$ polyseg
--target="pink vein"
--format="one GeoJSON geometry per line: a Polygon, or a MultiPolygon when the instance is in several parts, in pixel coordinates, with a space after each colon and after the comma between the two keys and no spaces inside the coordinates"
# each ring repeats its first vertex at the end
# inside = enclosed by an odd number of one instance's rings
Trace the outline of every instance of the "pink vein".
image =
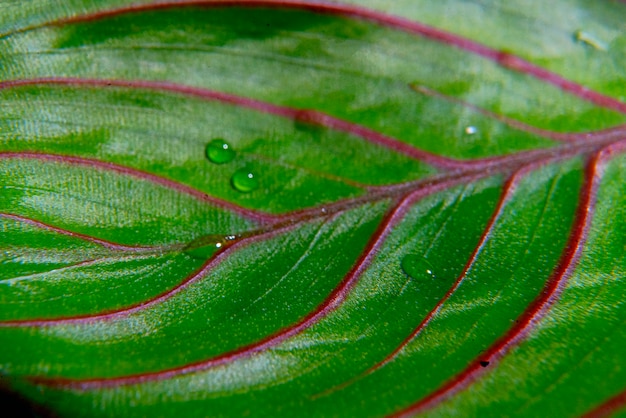
{"type": "MultiPolygon", "coordinates": [[[[612,415],[619,410],[623,410],[626,406],[626,391],[623,391],[612,397],[586,413],[581,418],[604,418],[612,415]]],[[[626,149],[626,144],[622,143],[620,148],[620,144],[617,144],[613,147],[609,149],[608,153],[609,155],[613,153],[622,152],[626,149]]]]}
{"type": "Polygon", "coordinates": [[[34,159],[44,161],[49,161],[73,165],[83,166],[111,171],[130,176],[162,186],[193,197],[201,201],[207,202],[222,208],[230,210],[240,215],[253,220],[265,222],[271,221],[277,219],[273,215],[247,209],[219,199],[210,196],[205,193],[184,184],[140,170],[112,163],[90,158],[57,154],[23,151],[16,152],[6,151],[0,151],[0,159],[34,159]]]}
{"type": "Polygon", "coordinates": [[[217,252],[198,269],[188,276],[174,287],[147,300],[119,309],[110,310],[96,314],[85,314],[63,317],[32,319],[0,321],[0,327],[39,327],[68,324],[73,323],[87,323],[102,320],[113,320],[122,318],[155,305],[169,299],[203,277],[218,263],[227,255],[224,247],[222,250],[217,252]]]}
{"type": "Polygon", "coordinates": [[[460,286],[465,279],[469,270],[473,267],[479,255],[489,238],[496,223],[500,217],[503,209],[513,194],[521,178],[526,175],[531,169],[530,167],[518,171],[508,180],[504,186],[495,210],[487,224],[479,240],[478,244],[473,251],[462,272],[453,285],[413,331],[397,348],[384,359],[365,372],[364,374],[370,373],[382,367],[391,361],[414,339],[415,339],[430,322],[435,315],[439,312],[444,304],[455,292],[460,286]]]}
{"type": "Polygon", "coordinates": [[[155,249],[160,247],[133,245],[128,245],[120,244],[88,235],[64,229],[27,217],[10,213],[4,213],[0,212],[0,217],[28,224],[37,228],[41,229],[93,243],[112,250],[135,252],[144,252],[147,250],[155,249]]]}
{"type": "Polygon", "coordinates": [[[572,233],[566,247],[556,268],[539,295],[527,308],[518,319],[516,325],[484,352],[479,361],[475,360],[463,371],[445,383],[433,392],[406,408],[391,415],[391,417],[412,415],[434,407],[446,399],[464,389],[480,376],[485,369],[479,362],[486,360],[492,363],[501,358],[524,338],[533,327],[546,313],[560,295],[567,280],[573,272],[580,257],[587,238],[601,177],[602,165],[610,153],[608,149],[593,156],[588,165],[585,176],[586,180],[580,194],[579,203],[572,233]]]}
{"type": "MultiPolygon", "coordinates": [[[[552,149],[541,149],[518,152],[514,154],[468,160],[460,160],[441,156],[416,148],[397,139],[382,134],[360,125],[337,118],[316,110],[306,110],[277,105],[249,98],[206,89],[167,82],[135,80],[131,81],[123,80],[68,78],[54,77],[0,82],[0,89],[22,86],[47,84],[51,85],[140,88],[150,90],[165,91],[197,97],[204,100],[218,101],[306,123],[315,124],[351,134],[378,145],[440,168],[453,170],[472,169],[489,169],[518,160],[534,160],[556,152],[552,149]]],[[[100,167],[105,167],[167,186],[196,197],[230,209],[250,218],[268,222],[280,217],[246,209],[218,199],[210,197],[204,193],[185,185],[141,171],[109,163],[84,158],[83,160],[97,162],[100,167]]],[[[626,135],[626,127],[621,126],[605,130],[580,134],[576,133],[548,133],[548,138],[560,135],[569,138],[573,146],[593,146],[613,141],[616,137],[626,135]]],[[[69,159],[78,161],[78,157],[63,157],[69,159]]],[[[532,127],[528,129],[540,129],[532,127]]]]}
{"type": "Polygon", "coordinates": [[[128,6],[60,20],[50,23],[50,25],[61,25],[80,22],[87,22],[128,13],[193,6],[212,7],[259,7],[288,8],[305,10],[321,13],[359,18],[372,21],[384,26],[414,34],[464,50],[482,57],[509,69],[529,75],[561,89],[596,105],[622,113],[626,113],[626,103],[592,90],[586,87],[510,53],[494,49],[472,40],[425,24],[363,7],[322,1],[299,0],[184,0],[182,1],[166,1],[149,4],[128,6]]]}
{"type": "Polygon", "coordinates": [[[359,375],[347,381],[314,396],[316,398],[327,395],[338,390],[345,388],[360,379],[382,367],[393,360],[412,340],[418,336],[425,327],[429,324],[431,320],[440,310],[442,306],[463,282],[469,269],[474,265],[478,255],[486,243],[497,220],[500,216],[502,209],[511,196],[514,191],[521,173],[517,171],[506,183],[503,188],[503,191],[496,206],[496,208],[480,238],[478,244],[472,253],[461,274],[450,289],[446,293],[443,297],[407,338],[405,338],[395,350],[382,360],[359,375]]]}
{"type": "MultiPolygon", "coordinates": [[[[359,17],[428,37],[469,51],[493,60],[505,66],[536,77],[601,106],[624,112],[625,104],[579,85],[512,55],[494,50],[471,41],[424,25],[363,8],[318,2],[294,1],[281,1],[199,2],[190,1],[174,3],[170,2],[143,6],[134,6],[57,22],[61,24],[96,19],[126,12],[191,5],[222,6],[253,6],[298,7],[320,12],[359,17]]],[[[408,146],[363,127],[343,121],[317,111],[292,109],[217,92],[167,83],[140,81],[129,82],[75,79],[39,79],[0,83],[0,88],[44,82],[52,84],[73,84],[112,85],[163,89],[236,104],[289,117],[306,122],[325,124],[362,136],[373,134],[368,139],[404,153],[420,153],[414,158],[429,159],[429,155],[445,168],[460,168],[472,166],[487,167],[485,160],[479,163],[451,160],[413,148],[403,151],[398,146],[408,146]]],[[[390,219],[386,219],[365,253],[351,272],[320,307],[299,322],[261,341],[209,360],[168,370],[125,377],[83,380],[33,378],[51,384],[101,387],[109,385],[126,384],[147,380],[165,378],[178,374],[207,368],[266,349],[307,328],[338,306],[366,267],[391,225],[390,219]]],[[[551,303],[551,297],[558,293],[559,283],[567,274],[570,268],[565,266],[559,277],[554,280],[554,288],[549,296],[531,306],[537,305],[524,323],[528,326],[538,317],[540,311],[551,303]]],[[[570,265],[575,263],[586,231],[583,231],[579,247],[573,250],[570,265]]],[[[126,170],[137,171],[109,163],[99,162],[111,169],[126,170]]],[[[595,189],[591,186],[588,191],[589,199],[588,206],[593,205],[589,202],[595,195],[595,189]]],[[[168,180],[144,173],[148,177],[159,182],[168,180]]],[[[69,161],[76,157],[54,156],[69,161]]],[[[497,165],[509,160],[499,158],[497,165]]],[[[209,197],[196,190],[204,200],[209,197]]],[[[173,182],[178,187],[188,187],[173,182]]],[[[582,223],[578,222],[576,233],[582,223]]],[[[410,196],[419,196],[421,192],[410,196]]],[[[518,334],[524,331],[521,327],[518,334]]],[[[508,345],[514,340],[509,339],[508,345]]]]}
{"type": "Polygon", "coordinates": [[[612,415],[616,412],[623,409],[626,405],[626,391],[623,391],[599,405],[590,411],[581,416],[584,418],[603,418],[608,417],[612,415]]]}
{"type": "Polygon", "coordinates": [[[127,376],[115,377],[80,379],[45,377],[30,377],[33,383],[59,387],[66,387],[84,390],[115,386],[136,384],[147,381],[168,379],[175,376],[204,370],[234,361],[271,348],[290,338],[314,325],[342,304],[369,265],[393,227],[404,218],[405,214],[415,202],[431,193],[444,190],[460,182],[456,179],[448,182],[444,182],[428,190],[418,190],[406,197],[389,212],[382,221],[363,251],[350,271],[340,283],[318,307],[296,323],[258,341],[208,359],[185,365],[164,370],[136,374],[127,376]]]}
{"type": "MultiPolygon", "coordinates": [[[[407,195],[417,188],[419,189],[419,196],[426,196],[464,182],[476,180],[491,175],[487,169],[480,171],[463,173],[431,180],[427,182],[401,184],[393,187],[376,190],[365,196],[332,203],[323,208],[314,208],[288,213],[276,218],[276,222],[270,223],[263,229],[242,234],[237,244],[228,244],[232,246],[239,245],[255,237],[265,237],[271,233],[293,227],[296,223],[322,216],[326,216],[344,211],[358,204],[392,197],[394,195],[407,195]]],[[[120,318],[155,305],[170,298],[204,275],[207,270],[202,270],[196,274],[187,278],[175,287],[149,300],[133,305],[101,313],[79,315],[68,317],[39,319],[19,320],[0,322],[0,326],[11,327],[40,326],[49,326],[61,324],[90,322],[98,320],[110,320],[120,318]]],[[[40,158],[56,161],[58,157],[65,161],[69,159],[76,163],[90,164],[95,161],[110,169],[111,163],[102,163],[98,161],[73,157],[59,156],[53,154],[11,153],[0,153],[0,157],[33,158],[40,158]]],[[[84,237],[99,243],[101,240],[49,226],[40,222],[32,220],[30,223],[69,235],[84,237]]],[[[569,153],[565,153],[561,157],[565,158],[569,153]]],[[[21,219],[29,219],[22,217],[15,217],[21,219]]]]}
{"type": "Polygon", "coordinates": [[[111,86],[165,91],[197,97],[204,100],[216,101],[250,109],[306,123],[319,125],[360,137],[372,143],[382,146],[420,161],[442,168],[453,169],[465,168],[489,163],[498,157],[481,160],[466,161],[443,157],[417,148],[363,126],[337,118],[316,110],[306,110],[277,105],[249,98],[211,90],[168,82],[135,80],[131,81],[54,77],[0,82],[0,89],[22,86],[46,84],[57,85],[74,85],[98,87],[107,87],[111,86]]]}
{"type": "Polygon", "coordinates": [[[149,299],[127,306],[98,313],[83,314],[63,317],[17,320],[0,321],[0,327],[36,327],[53,326],[66,324],[89,323],[97,321],[109,321],[118,320],[166,301],[203,278],[234,251],[255,242],[267,239],[295,227],[296,223],[289,220],[281,224],[276,223],[266,228],[244,234],[237,240],[231,242],[225,241],[219,249],[200,267],[173,287],[149,299]]]}
{"type": "MultiPolygon", "coordinates": [[[[383,232],[373,236],[381,238],[375,245],[368,249],[359,264],[363,264],[360,269],[353,270],[338,288],[334,290],[324,304],[300,322],[272,336],[233,352],[219,356],[219,360],[213,359],[164,371],[137,375],[139,380],[164,379],[172,374],[187,373],[194,370],[208,368],[245,356],[270,347],[309,327],[318,321],[345,299],[349,291],[354,285],[385,237],[389,229],[403,216],[410,205],[420,198],[469,181],[473,181],[489,176],[488,171],[462,173],[420,185],[417,191],[413,191],[417,186],[413,183],[399,186],[400,195],[408,196],[393,214],[391,220],[383,222],[384,227],[383,232]]],[[[45,326],[76,322],[89,322],[97,320],[109,320],[121,318],[167,300],[204,276],[211,266],[227,255],[228,249],[237,247],[253,239],[259,239],[295,226],[296,222],[322,216],[326,216],[343,211],[351,207],[350,202],[336,202],[327,206],[328,210],[316,208],[294,213],[284,218],[282,223],[274,223],[259,231],[253,232],[228,248],[222,248],[223,253],[215,254],[216,258],[174,288],[148,301],[118,310],[103,313],[63,318],[39,320],[12,321],[4,326],[45,326]]],[[[37,378],[32,378],[45,384],[55,385],[59,382],[65,382],[70,385],[80,385],[81,380],[46,378],[37,378]]],[[[130,384],[136,381],[134,377],[105,378],[106,385],[130,384]]],[[[379,196],[372,195],[368,199],[352,198],[351,203],[392,197],[393,193],[388,195],[384,192],[379,196]]],[[[575,150],[570,150],[562,155],[551,157],[554,161],[575,155],[575,150]]],[[[552,160],[547,156],[541,164],[552,160]]],[[[94,379],[98,382],[103,379],[94,379]]]]}
{"type": "Polygon", "coordinates": [[[596,136],[623,136],[626,132],[626,125],[620,125],[599,131],[574,133],[566,132],[558,132],[544,129],[533,126],[516,119],[512,118],[493,112],[452,96],[447,95],[434,89],[421,85],[411,84],[410,88],[419,93],[444,100],[461,106],[498,121],[512,128],[557,141],[564,142],[575,142],[587,139],[596,136]]]}

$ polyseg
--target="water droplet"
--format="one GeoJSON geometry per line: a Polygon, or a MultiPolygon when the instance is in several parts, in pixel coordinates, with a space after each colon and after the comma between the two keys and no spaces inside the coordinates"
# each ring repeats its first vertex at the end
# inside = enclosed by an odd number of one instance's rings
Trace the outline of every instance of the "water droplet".
{"type": "Polygon", "coordinates": [[[431,263],[426,260],[423,256],[414,254],[408,254],[403,258],[401,262],[401,266],[405,273],[414,279],[434,279],[435,277],[434,269],[431,263]]]}
{"type": "Polygon", "coordinates": [[[249,170],[245,169],[240,169],[234,173],[231,179],[232,186],[237,190],[245,193],[250,192],[258,188],[259,183],[254,173],[249,170]]]}
{"type": "Polygon", "coordinates": [[[231,148],[229,144],[222,139],[215,139],[207,144],[206,150],[206,154],[210,161],[217,164],[222,164],[227,163],[231,161],[235,158],[236,152],[231,148]]]}
{"type": "Polygon", "coordinates": [[[476,133],[477,133],[477,128],[474,126],[467,126],[465,129],[465,133],[468,135],[472,135],[476,133]]]}
{"type": "Polygon", "coordinates": [[[186,254],[198,259],[205,260],[209,258],[218,250],[224,246],[224,237],[220,235],[207,235],[197,239],[188,244],[183,250],[186,254]]]}

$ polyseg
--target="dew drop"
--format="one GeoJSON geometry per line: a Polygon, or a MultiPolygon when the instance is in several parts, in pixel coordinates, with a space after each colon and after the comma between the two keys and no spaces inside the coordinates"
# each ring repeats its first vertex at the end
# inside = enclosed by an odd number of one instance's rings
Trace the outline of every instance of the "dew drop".
{"type": "Polygon", "coordinates": [[[209,160],[214,163],[218,164],[222,164],[227,163],[231,161],[235,158],[236,152],[231,148],[229,144],[222,139],[215,139],[207,144],[206,150],[206,154],[209,160]]]}
{"type": "Polygon", "coordinates": [[[474,126],[467,126],[465,129],[465,133],[468,135],[472,135],[476,133],[477,133],[477,128],[474,126]]]}
{"type": "Polygon", "coordinates": [[[234,188],[239,191],[245,193],[250,192],[258,188],[259,183],[254,173],[249,170],[245,169],[240,169],[234,173],[231,179],[231,183],[234,188]]]}
{"type": "Polygon", "coordinates": [[[422,256],[414,254],[408,254],[403,258],[401,262],[401,266],[405,273],[414,279],[433,279],[436,277],[434,273],[434,269],[431,263],[422,256]]]}
{"type": "Polygon", "coordinates": [[[186,254],[197,259],[205,260],[211,257],[215,252],[223,247],[225,243],[224,237],[220,235],[207,235],[194,240],[182,249],[186,254]]]}

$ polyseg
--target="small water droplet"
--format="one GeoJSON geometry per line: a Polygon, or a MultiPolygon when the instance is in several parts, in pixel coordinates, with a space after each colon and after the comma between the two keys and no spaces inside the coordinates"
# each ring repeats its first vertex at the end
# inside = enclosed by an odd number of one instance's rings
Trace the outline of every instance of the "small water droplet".
{"type": "Polygon", "coordinates": [[[477,128],[474,126],[467,126],[465,129],[465,133],[468,135],[472,135],[476,133],[477,133],[477,128]]]}
{"type": "Polygon", "coordinates": [[[239,191],[245,193],[250,192],[258,188],[259,183],[254,173],[249,170],[245,169],[240,169],[234,173],[231,179],[231,183],[234,188],[239,191]]]}
{"type": "Polygon", "coordinates": [[[219,235],[206,235],[195,240],[188,244],[183,250],[186,254],[198,259],[205,260],[209,258],[218,250],[223,247],[225,242],[223,236],[219,235]]]}
{"type": "Polygon", "coordinates": [[[401,262],[401,266],[405,273],[414,279],[432,279],[436,278],[432,264],[421,255],[413,254],[408,254],[403,258],[401,262]]]}
{"type": "Polygon", "coordinates": [[[207,144],[206,150],[206,154],[209,160],[214,163],[218,164],[222,164],[227,163],[231,161],[236,157],[236,153],[227,142],[222,139],[217,138],[213,140],[207,144]]]}

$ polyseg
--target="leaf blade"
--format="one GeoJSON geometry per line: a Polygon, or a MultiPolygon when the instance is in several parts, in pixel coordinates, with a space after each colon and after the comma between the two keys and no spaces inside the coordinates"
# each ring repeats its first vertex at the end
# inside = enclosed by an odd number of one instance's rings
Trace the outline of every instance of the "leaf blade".
{"type": "MultiPolygon", "coordinates": [[[[580,67],[569,70],[550,60],[545,69],[513,55],[425,25],[359,7],[301,2],[207,2],[209,9],[151,5],[19,30],[2,40],[4,72],[15,81],[3,82],[0,92],[14,116],[4,118],[3,156],[15,154],[29,160],[36,178],[14,185],[20,166],[6,164],[5,190],[28,190],[5,194],[6,215],[51,222],[48,232],[75,231],[90,244],[104,244],[122,236],[122,246],[159,244],[162,251],[208,257],[213,240],[228,247],[217,253],[218,263],[206,262],[198,279],[189,278],[124,316],[95,316],[85,321],[3,327],[1,339],[14,344],[4,355],[3,373],[31,381],[14,383],[33,398],[44,399],[69,415],[88,405],[106,405],[103,415],[129,414],[128,404],[142,404],[134,413],[200,414],[208,406],[225,415],[235,411],[226,405],[236,399],[239,413],[280,414],[307,408],[316,416],[416,412],[428,406],[437,415],[458,404],[468,404],[495,367],[492,356],[510,361],[541,328],[534,321],[558,298],[580,256],[594,249],[585,242],[592,214],[597,181],[592,169],[582,190],[576,222],[572,202],[580,186],[583,161],[622,152],[623,104],[601,82],[599,92],[582,87],[580,67]],[[242,127],[242,139],[265,117],[268,131],[280,127],[281,139],[249,141],[236,164],[269,161],[259,193],[239,194],[229,189],[225,172],[203,184],[201,146],[196,146],[177,168],[168,162],[176,152],[149,150],[143,160],[127,148],[103,154],[91,146],[108,134],[124,146],[137,140],[137,150],[144,148],[152,131],[192,138],[204,124],[198,116],[206,108],[218,118],[233,114],[227,133],[242,127]],[[407,227],[411,241],[391,244],[414,210],[425,210],[424,225],[431,235],[422,254],[441,259],[448,249],[453,260],[442,271],[457,272],[431,288],[403,275],[399,254],[419,257],[413,244],[423,233],[407,227]],[[108,180],[121,199],[108,201],[100,194],[101,205],[134,213],[136,223],[125,231],[123,218],[107,216],[110,225],[93,229],[94,212],[76,210],[108,180]],[[139,183],[177,200],[173,214],[145,216],[127,203],[139,183]],[[173,103],[195,113],[192,129],[181,133],[163,124],[151,131],[150,117],[165,121],[173,103]],[[71,183],[58,181],[70,172],[66,167],[47,177],[37,170],[64,162],[77,167],[75,175],[98,179],[76,193],[71,183]],[[263,283],[218,270],[221,263],[246,255],[263,283]],[[94,98],[109,100],[113,124],[97,114],[82,128],[79,119],[91,116],[74,103],[82,93],[87,109],[94,98]],[[206,327],[206,312],[193,306],[205,292],[213,298],[221,292],[233,298],[207,311],[229,320],[206,327]],[[304,291],[308,273],[336,281],[311,297],[304,291]],[[60,91],[73,108],[41,119],[60,91]],[[352,214],[371,212],[365,229],[343,242],[339,237],[363,226],[352,214]],[[121,338],[137,349],[117,360],[113,348],[121,338]],[[217,293],[204,273],[232,279],[217,293]],[[115,116],[132,109],[128,128],[115,129],[115,116]],[[29,120],[27,95],[45,97],[29,120]],[[40,198],[45,184],[52,183],[61,201],[40,198]],[[321,257],[308,261],[323,246],[328,261],[342,259],[342,271],[321,257]],[[200,212],[205,227],[175,224],[181,219],[195,220],[200,212]],[[493,199],[503,177],[508,179],[501,203],[493,199]],[[453,232],[470,232],[471,239],[461,244],[452,237],[453,232]],[[242,243],[267,236],[250,254],[242,243]],[[482,219],[470,229],[472,205],[482,219]],[[189,215],[184,208],[195,198],[198,212],[189,215]],[[328,231],[318,224],[345,217],[328,231]],[[426,370],[423,380],[413,381],[410,372],[426,370]],[[77,60],[78,52],[88,51],[93,62],[77,60]],[[156,364],[154,353],[172,354],[156,364]],[[486,346],[487,360],[473,353],[486,346]],[[208,97],[219,98],[213,107],[203,101],[208,97]],[[103,364],[84,365],[101,356],[103,364]],[[47,387],[47,396],[36,392],[36,387],[47,387]],[[175,325],[158,330],[162,320],[175,325]],[[112,396],[127,406],[111,405],[112,396]],[[276,74],[290,75],[280,84],[276,74]],[[145,118],[140,131],[131,129],[145,118]],[[146,228],[135,237],[132,228],[146,228]],[[166,402],[155,394],[168,393],[166,402]],[[366,392],[371,403],[361,402],[366,392]]],[[[590,410],[600,395],[590,395],[575,406],[561,401],[557,412],[590,410]]],[[[612,376],[602,397],[619,397],[619,377],[612,376]]],[[[618,337],[603,346],[619,365],[618,337]]],[[[525,416],[549,397],[517,407],[525,416]]],[[[578,391],[574,384],[560,386],[562,401],[578,391]]],[[[494,414],[494,405],[479,403],[475,410],[494,414]]],[[[520,376],[510,371],[499,377],[505,383],[520,376]]],[[[136,201],[158,203],[145,192],[136,201]]],[[[618,252],[621,244],[616,238],[606,244],[618,252]]],[[[546,318],[557,314],[558,302],[546,318]]]]}

